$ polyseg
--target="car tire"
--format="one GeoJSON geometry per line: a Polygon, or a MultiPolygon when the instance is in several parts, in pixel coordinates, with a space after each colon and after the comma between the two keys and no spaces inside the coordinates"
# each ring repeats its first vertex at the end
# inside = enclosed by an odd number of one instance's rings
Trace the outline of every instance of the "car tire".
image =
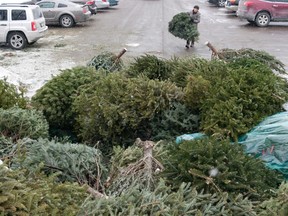
{"type": "Polygon", "coordinates": [[[218,6],[221,7],[225,7],[225,4],[226,0],[218,0],[218,6]]]}
{"type": "Polygon", "coordinates": [[[8,39],[8,43],[11,48],[16,50],[20,50],[26,47],[27,45],[27,40],[25,35],[21,32],[11,32],[10,34],[9,32],[8,39]]]}
{"type": "Polygon", "coordinates": [[[59,20],[61,26],[65,28],[68,28],[73,27],[75,23],[73,17],[69,15],[62,15],[59,20]]]}
{"type": "Polygon", "coordinates": [[[265,27],[269,25],[271,17],[270,19],[270,17],[269,13],[265,12],[259,12],[256,17],[255,20],[256,25],[259,27],[265,27]]]}

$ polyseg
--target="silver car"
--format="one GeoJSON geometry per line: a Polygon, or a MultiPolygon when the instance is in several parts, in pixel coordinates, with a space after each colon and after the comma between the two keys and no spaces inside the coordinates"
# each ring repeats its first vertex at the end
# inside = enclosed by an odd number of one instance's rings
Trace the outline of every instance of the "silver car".
{"type": "Polygon", "coordinates": [[[44,15],[46,22],[47,25],[54,24],[59,24],[63,27],[68,28],[73,26],[77,23],[84,22],[91,18],[91,13],[88,8],[87,6],[83,6],[66,0],[43,0],[37,3],[41,9],[44,15]]]}
{"type": "Polygon", "coordinates": [[[39,7],[34,5],[30,5],[2,4],[0,7],[0,43],[8,43],[11,48],[19,50],[24,48],[28,44],[32,44],[41,38],[44,37],[47,32],[48,27],[46,26],[44,17],[39,7]]]}

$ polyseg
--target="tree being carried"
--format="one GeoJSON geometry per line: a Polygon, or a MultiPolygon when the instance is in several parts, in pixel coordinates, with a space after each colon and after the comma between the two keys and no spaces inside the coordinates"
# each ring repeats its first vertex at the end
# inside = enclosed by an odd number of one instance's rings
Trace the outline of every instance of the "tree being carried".
{"type": "Polygon", "coordinates": [[[169,29],[168,27],[169,32],[175,36],[186,40],[186,48],[192,47],[199,37],[199,33],[197,29],[197,26],[200,21],[200,17],[199,6],[196,5],[191,12],[182,12],[174,16],[172,20],[169,23],[169,29]]]}

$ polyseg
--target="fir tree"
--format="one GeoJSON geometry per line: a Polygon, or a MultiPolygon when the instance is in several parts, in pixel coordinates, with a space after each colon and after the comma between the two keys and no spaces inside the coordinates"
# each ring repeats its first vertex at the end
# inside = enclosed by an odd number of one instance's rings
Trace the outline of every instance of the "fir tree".
{"type": "Polygon", "coordinates": [[[67,135],[73,136],[73,130],[75,126],[75,122],[76,114],[72,109],[72,105],[74,98],[78,93],[78,88],[83,85],[93,82],[93,80],[97,79],[97,75],[95,69],[87,67],[75,67],[75,68],[63,70],[61,72],[58,76],[54,77],[37,91],[35,95],[32,98],[32,105],[37,109],[43,111],[43,112],[49,123],[51,136],[57,136],[61,137],[67,135]]]}
{"type": "Polygon", "coordinates": [[[149,139],[152,133],[151,129],[147,123],[151,121],[157,114],[169,108],[172,103],[176,101],[181,101],[183,97],[183,92],[172,83],[168,81],[150,80],[144,77],[128,78],[121,74],[113,74],[113,73],[82,89],[81,93],[75,101],[74,106],[79,115],[77,122],[80,127],[80,136],[89,143],[94,143],[101,141],[106,150],[113,144],[130,145],[138,137],[145,140],[149,139]]]}
{"type": "Polygon", "coordinates": [[[175,36],[176,37],[187,40],[192,40],[194,37],[197,41],[199,34],[199,33],[196,27],[191,21],[191,19],[188,13],[183,12],[176,15],[175,15],[169,23],[169,27],[168,28],[169,32],[175,36]]]}
{"type": "Polygon", "coordinates": [[[23,140],[18,142],[18,146],[21,146],[18,151],[13,160],[13,167],[21,167],[33,172],[38,168],[40,164],[43,164],[42,170],[48,175],[58,172],[57,179],[62,182],[70,181],[79,183],[80,185],[87,184],[99,190],[101,187],[102,178],[105,178],[106,169],[103,164],[103,160],[101,152],[97,149],[81,144],[62,143],[54,141],[55,140],[50,141],[46,139],[33,140],[27,139],[29,140],[23,140]]]}
{"type": "Polygon", "coordinates": [[[12,84],[8,83],[6,79],[1,79],[0,82],[0,108],[7,109],[16,106],[23,108],[26,108],[28,100],[28,99],[24,97],[25,89],[23,86],[18,87],[12,84]]]}
{"type": "Polygon", "coordinates": [[[49,129],[48,123],[44,116],[42,112],[32,109],[28,110],[14,107],[16,108],[12,108],[4,110],[0,108],[0,133],[6,137],[10,137],[14,140],[22,139],[23,138],[28,137],[32,139],[37,139],[41,137],[46,139],[48,136],[48,127],[49,129]]]}
{"type": "Polygon", "coordinates": [[[87,186],[80,187],[78,184],[66,183],[60,183],[55,181],[55,176],[48,177],[37,170],[33,174],[25,170],[17,170],[19,169],[10,170],[1,165],[0,166],[0,214],[5,216],[14,215],[24,216],[39,215],[47,216],[52,215],[77,215],[78,212],[82,203],[88,195],[86,192],[87,186]]]}
{"type": "Polygon", "coordinates": [[[257,200],[262,200],[272,195],[271,189],[276,189],[284,178],[279,172],[267,169],[262,161],[246,154],[240,145],[236,144],[232,144],[228,141],[218,141],[211,138],[206,138],[202,140],[190,141],[186,141],[178,145],[173,144],[169,145],[169,151],[163,156],[161,161],[165,168],[163,175],[166,177],[167,182],[177,188],[183,182],[191,182],[191,184],[199,190],[204,190],[208,193],[212,193],[216,192],[220,193],[224,192],[228,192],[232,195],[241,193],[246,197],[250,197],[257,200]]]}

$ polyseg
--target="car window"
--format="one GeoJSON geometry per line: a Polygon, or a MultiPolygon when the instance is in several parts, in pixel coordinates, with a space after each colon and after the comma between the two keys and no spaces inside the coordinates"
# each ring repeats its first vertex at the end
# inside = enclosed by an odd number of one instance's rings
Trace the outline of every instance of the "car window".
{"type": "Polygon", "coordinates": [[[67,5],[65,4],[59,3],[58,6],[58,8],[67,7],[67,5]]]}
{"type": "Polygon", "coordinates": [[[43,17],[43,14],[40,8],[36,7],[38,8],[33,9],[32,12],[33,10],[33,15],[34,19],[37,19],[43,17]]]}
{"type": "Polygon", "coordinates": [[[26,11],[24,10],[12,10],[12,20],[26,20],[26,11]]]}
{"type": "Polygon", "coordinates": [[[40,8],[54,8],[55,7],[55,3],[53,2],[43,2],[38,4],[40,8]]]}
{"type": "Polygon", "coordinates": [[[7,21],[7,10],[0,10],[0,21],[7,21]]]}

